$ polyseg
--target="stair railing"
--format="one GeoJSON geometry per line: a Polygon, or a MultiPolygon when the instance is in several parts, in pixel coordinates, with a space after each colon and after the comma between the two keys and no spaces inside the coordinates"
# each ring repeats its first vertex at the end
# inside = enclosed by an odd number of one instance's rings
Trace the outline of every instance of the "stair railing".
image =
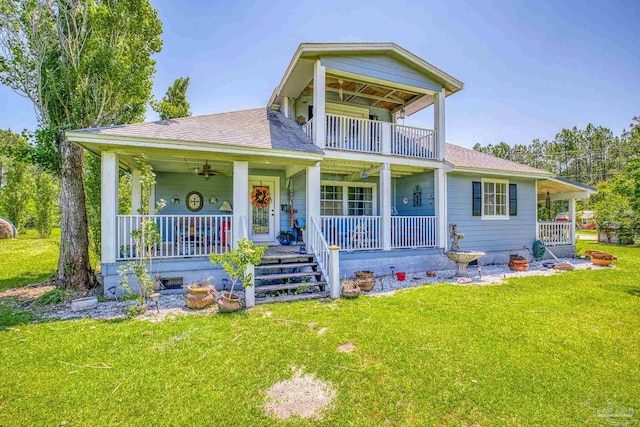
{"type": "Polygon", "coordinates": [[[332,298],[337,298],[339,295],[339,248],[336,246],[329,246],[314,217],[312,217],[308,226],[308,243],[309,249],[315,256],[319,267],[326,280],[332,298]]]}

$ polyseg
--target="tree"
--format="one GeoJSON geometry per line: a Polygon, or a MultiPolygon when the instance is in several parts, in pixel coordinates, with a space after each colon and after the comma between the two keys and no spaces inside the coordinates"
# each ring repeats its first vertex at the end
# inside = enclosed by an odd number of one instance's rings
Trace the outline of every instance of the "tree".
{"type": "Polygon", "coordinates": [[[33,196],[34,190],[34,184],[31,172],[25,154],[28,151],[26,135],[19,135],[9,131],[0,130],[0,155],[2,159],[3,170],[2,185],[0,188],[0,211],[19,229],[23,229],[27,222],[27,213],[28,205],[33,196]]]}
{"type": "Polygon", "coordinates": [[[57,184],[52,176],[48,173],[41,170],[37,170],[34,177],[35,181],[35,193],[36,197],[35,210],[35,227],[41,239],[48,238],[56,221],[56,208],[55,203],[58,192],[57,184]]]}
{"type": "Polygon", "coordinates": [[[189,85],[190,77],[178,77],[168,89],[164,97],[158,102],[153,102],[152,105],[153,110],[160,114],[160,120],[167,120],[175,118],[186,117],[191,116],[190,108],[190,104],[187,99],[186,94],[189,85]]]}
{"type": "Polygon", "coordinates": [[[57,284],[62,287],[84,290],[97,284],[89,262],[87,217],[83,179],[83,150],[69,142],[64,133],[65,129],[103,126],[134,122],[142,119],[151,94],[151,79],[155,70],[155,62],[151,56],[161,50],[161,23],[148,0],[0,0],[0,81],[18,93],[30,99],[34,105],[39,123],[33,157],[39,164],[59,176],[62,234],[57,279],[57,284]]]}

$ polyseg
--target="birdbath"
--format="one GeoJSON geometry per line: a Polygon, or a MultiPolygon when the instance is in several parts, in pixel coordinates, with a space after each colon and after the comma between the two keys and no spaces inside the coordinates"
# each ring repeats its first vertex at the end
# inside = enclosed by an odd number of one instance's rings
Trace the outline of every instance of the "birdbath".
{"type": "Polygon", "coordinates": [[[468,264],[476,260],[485,255],[485,252],[473,251],[446,251],[445,254],[446,256],[457,264],[457,270],[454,277],[463,278],[469,278],[468,268],[468,264]]]}

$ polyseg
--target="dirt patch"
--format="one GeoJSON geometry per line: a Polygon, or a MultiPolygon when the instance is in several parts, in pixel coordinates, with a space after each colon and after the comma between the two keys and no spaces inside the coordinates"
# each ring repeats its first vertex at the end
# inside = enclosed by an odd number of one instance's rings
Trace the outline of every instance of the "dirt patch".
{"type": "Polygon", "coordinates": [[[28,286],[17,288],[9,289],[0,293],[0,299],[6,298],[14,299],[20,302],[24,302],[37,299],[38,297],[54,288],[54,287],[48,284],[48,282],[43,282],[45,283],[28,286]]]}
{"type": "Polygon", "coordinates": [[[265,409],[266,413],[281,419],[288,419],[293,416],[318,420],[322,418],[322,413],[331,403],[336,395],[336,391],[327,383],[317,378],[312,374],[303,374],[303,368],[299,369],[292,367],[293,375],[291,379],[281,381],[275,384],[267,391],[265,409]]]}
{"type": "Polygon", "coordinates": [[[323,335],[328,329],[327,327],[323,327],[321,328],[317,331],[318,336],[319,335],[323,335]]]}
{"type": "Polygon", "coordinates": [[[339,346],[337,349],[338,352],[343,352],[347,353],[348,352],[352,352],[356,347],[355,343],[351,342],[347,342],[349,343],[345,343],[339,346]]]}

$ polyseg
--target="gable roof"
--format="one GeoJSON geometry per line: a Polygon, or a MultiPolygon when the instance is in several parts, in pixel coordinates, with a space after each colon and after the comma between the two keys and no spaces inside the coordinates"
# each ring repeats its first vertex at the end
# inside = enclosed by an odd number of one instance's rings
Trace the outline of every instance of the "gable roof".
{"type": "Polygon", "coordinates": [[[323,154],[323,151],[312,142],[295,122],[284,117],[282,113],[262,107],[261,108],[159,121],[98,128],[82,129],[68,132],[72,141],[74,134],[88,134],[117,137],[155,139],[173,141],[184,141],[243,147],[248,148],[281,150],[317,154],[323,154]]]}
{"type": "Polygon", "coordinates": [[[540,175],[547,177],[554,175],[549,172],[539,169],[504,159],[449,143],[446,143],[445,161],[451,164],[455,169],[490,170],[525,174],[540,175]]]}

